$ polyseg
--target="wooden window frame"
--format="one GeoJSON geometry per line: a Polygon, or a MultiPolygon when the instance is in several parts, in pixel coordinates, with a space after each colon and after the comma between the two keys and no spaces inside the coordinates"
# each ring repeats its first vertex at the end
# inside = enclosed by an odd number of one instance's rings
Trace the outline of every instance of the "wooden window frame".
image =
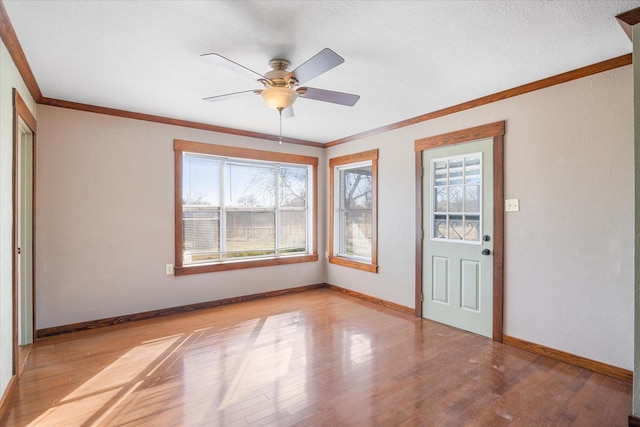
{"type": "Polygon", "coordinates": [[[202,273],[233,270],[318,261],[317,241],[318,229],[317,213],[318,197],[318,179],[317,175],[318,163],[317,157],[290,154],[204,143],[175,139],[174,143],[175,201],[175,255],[174,274],[178,276],[202,273]],[[302,255],[291,255],[283,257],[247,260],[237,260],[207,264],[183,266],[183,257],[182,176],[183,172],[182,168],[183,156],[185,152],[264,161],[301,164],[311,166],[313,172],[311,178],[311,186],[313,190],[312,199],[309,200],[312,219],[310,226],[312,242],[309,253],[302,255]]]}
{"type": "Polygon", "coordinates": [[[329,160],[329,173],[330,177],[329,196],[329,263],[376,273],[378,269],[377,246],[377,212],[378,208],[377,204],[378,158],[378,148],[364,152],[333,158],[329,160]],[[334,229],[337,223],[334,217],[335,207],[335,197],[338,196],[334,192],[336,167],[364,161],[371,161],[372,173],[372,252],[371,262],[365,262],[339,256],[334,253],[334,229]]]}

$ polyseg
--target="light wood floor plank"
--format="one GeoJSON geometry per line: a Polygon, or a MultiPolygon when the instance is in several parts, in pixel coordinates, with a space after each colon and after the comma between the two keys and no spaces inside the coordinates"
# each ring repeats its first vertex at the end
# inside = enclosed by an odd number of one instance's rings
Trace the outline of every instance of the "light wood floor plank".
{"type": "Polygon", "coordinates": [[[33,345],[1,426],[195,426],[464,426],[625,426],[631,409],[631,384],[415,317],[327,289],[318,290],[218,307],[206,310],[46,338],[33,345]]]}

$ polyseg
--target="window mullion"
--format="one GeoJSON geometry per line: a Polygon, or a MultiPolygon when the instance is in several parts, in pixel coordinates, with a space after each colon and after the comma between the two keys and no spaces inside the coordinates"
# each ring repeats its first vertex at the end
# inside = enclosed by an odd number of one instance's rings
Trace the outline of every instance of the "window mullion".
{"type": "Polygon", "coordinates": [[[275,208],[274,216],[275,226],[274,224],[275,238],[275,256],[277,257],[281,255],[281,240],[280,236],[281,226],[280,198],[280,188],[281,182],[280,169],[280,165],[274,165],[275,175],[275,203],[274,210],[275,208]]]}
{"type": "Polygon", "coordinates": [[[344,179],[344,173],[339,169],[339,187],[337,192],[339,200],[338,207],[339,230],[338,232],[339,246],[336,251],[339,255],[343,255],[346,244],[346,214],[344,200],[344,194],[346,190],[346,185],[344,179]]]}
{"type": "Polygon", "coordinates": [[[466,228],[467,218],[466,211],[467,213],[466,206],[466,188],[467,184],[466,175],[466,162],[467,158],[463,156],[462,161],[462,228],[463,232],[462,239],[463,241],[467,240],[466,237],[466,228]]]}
{"type": "Polygon", "coordinates": [[[220,258],[222,261],[226,259],[227,246],[226,243],[226,225],[227,221],[226,216],[226,195],[225,191],[227,163],[226,159],[222,159],[221,164],[220,172],[220,177],[219,181],[220,185],[219,192],[220,190],[220,222],[219,220],[220,228],[219,232],[220,240],[219,244],[220,250],[220,258]]]}

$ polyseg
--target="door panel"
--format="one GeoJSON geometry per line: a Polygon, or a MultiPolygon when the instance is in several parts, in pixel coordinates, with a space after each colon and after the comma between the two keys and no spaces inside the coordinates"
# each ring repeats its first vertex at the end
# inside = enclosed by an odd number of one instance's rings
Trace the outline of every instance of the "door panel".
{"type": "Polygon", "coordinates": [[[449,259],[442,257],[433,257],[433,272],[432,289],[433,301],[438,302],[449,305],[449,259]]]}
{"type": "Polygon", "coordinates": [[[479,278],[480,263],[472,260],[461,260],[461,271],[462,275],[461,280],[461,307],[468,310],[472,310],[478,312],[480,309],[479,303],[480,285],[480,276],[479,278]]]}
{"type": "Polygon", "coordinates": [[[452,145],[423,151],[423,226],[425,233],[423,244],[423,317],[492,338],[493,312],[493,262],[492,258],[493,210],[493,139],[485,139],[477,141],[452,145]],[[483,255],[483,250],[489,250],[488,254],[483,255]],[[488,241],[482,238],[488,235],[488,241]]]}

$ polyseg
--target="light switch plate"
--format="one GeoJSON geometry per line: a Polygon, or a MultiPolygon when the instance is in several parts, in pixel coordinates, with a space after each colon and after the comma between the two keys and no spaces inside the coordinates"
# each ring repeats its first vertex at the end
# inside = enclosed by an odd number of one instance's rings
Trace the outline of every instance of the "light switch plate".
{"type": "Polygon", "coordinates": [[[173,275],[174,273],[174,268],[173,264],[166,264],[165,269],[165,274],[168,275],[173,275]]]}
{"type": "Polygon", "coordinates": [[[505,211],[508,212],[512,212],[519,211],[519,199],[506,199],[505,202],[505,211]]]}

